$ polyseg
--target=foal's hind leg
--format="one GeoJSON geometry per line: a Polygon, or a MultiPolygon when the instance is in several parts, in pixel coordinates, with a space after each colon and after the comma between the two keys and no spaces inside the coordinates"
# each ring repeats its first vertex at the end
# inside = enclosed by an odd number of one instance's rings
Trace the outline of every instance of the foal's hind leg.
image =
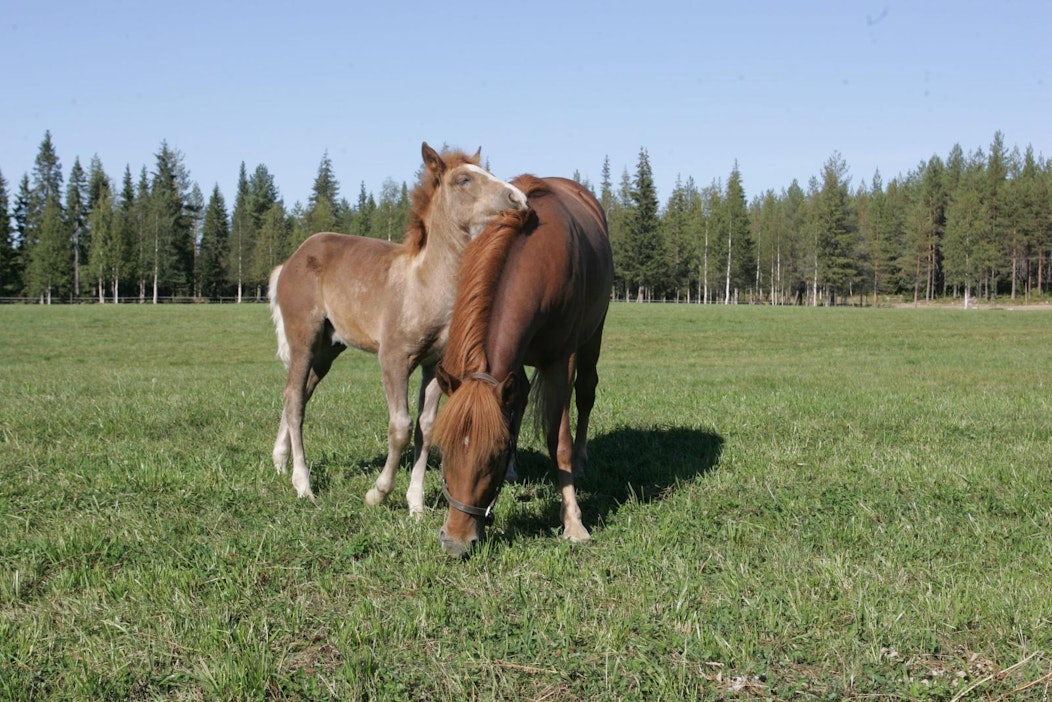
{"type": "Polygon", "coordinates": [[[293,462],[292,483],[300,498],[306,497],[314,498],[310,485],[309,472],[303,447],[302,426],[306,401],[306,388],[310,372],[310,357],[306,354],[298,356],[293,355],[289,365],[288,375],[284,392],[284,405],[278,437],[274,450],[275,466],[282,451],[287,451],[286,442],[291,449],[293,462]]]}
{"type": "Polygon", "coordinates": [[[406,496],[410,514],[420,516],[424,511],[424,482],[431,441],[432,431],[442,393],[441,389],[435,377],[434,366],[423,366],[418,402],[416,429],[414,436],[414,463],[409,486],[406,496]]]}
{"type": "Polygon", "coordinates": [[[343,347],[315,343],[314,353],[294,353],[291,358],[285,392],[285,401],[273,456],[275,465],[279,473],[285,473],[285,465],[290,447],[293,455],[293,466],[292,483],[299,497],[313,498],[309,470],[304,451],[302,428],[306,405],[317,386],[331,368],[332,363],[343,347]]]}

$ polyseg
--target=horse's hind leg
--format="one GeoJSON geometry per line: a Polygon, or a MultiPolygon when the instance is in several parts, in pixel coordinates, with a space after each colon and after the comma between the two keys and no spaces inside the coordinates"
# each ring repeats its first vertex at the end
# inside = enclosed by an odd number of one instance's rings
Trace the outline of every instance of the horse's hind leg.
{"type": "Polygon", "coordinates": [[[431,441],[432,431],[442,393],[435,376],[434,366],[423,366],[418,403],[416,429],[414,435],[414,463],[409,486],[406,496],[410,514],[419,516],[424,512],[424,482],[431,441]]]}
{"type": "Polygon", "coordinates": [[[408,409],[407,389],[410,370],[405,363],[405,357],[396,353],[385,356],[381,350],[380,358],[383,377],[383,383],[389,409],[388,452],[385,464],[372,489],[368,491],[365,500],[368,505],[375,506],[383,502],[392,490],[402,453],[409,444],[412,424],[408,409]]]}
{"type": "Polygon", "coordinates": [[[565,363],[559,363],[544,369],[544,409],[548,428],[547,441],[549,452],[556,464],[558,481],[562,498],[561,515],[564,529],[563,537],[573,542],[582,542],[592,538],[583,523],[581,510],[578,503],[574,483],[574,468],[573,463],[574,443],[570,428],[570,393],[575,363],[572,357],[565,363]]]}
{"type": "Polygon", "coordinates": [[[602,326],[579,351],[577,358],[577,374],[574,388],[578,416],[576,429],[572,462],[575,479],[585,476],[588,462],[587,439],[591,411],[594,405],[598,381],[597,366],[601,344],[602,326]]]}

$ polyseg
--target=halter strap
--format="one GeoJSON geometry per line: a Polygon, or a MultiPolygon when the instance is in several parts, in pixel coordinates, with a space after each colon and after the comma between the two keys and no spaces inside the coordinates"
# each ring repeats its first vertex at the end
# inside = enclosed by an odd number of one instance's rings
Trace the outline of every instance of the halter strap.
{"type": "Polygon", "coordinates": [[[471,374],[470,378],[484,382],[491,385],[495,386],[499,385],[499,381],[496,380],[493,376],[486,372],[476,372],[471,374]]]}
{"type": "Polygon", "coordinates": [[[493,520],[493,510],[497,498],[495,497],[488,507],[482,508],[467,504],[453,498],[449,492],[445,478],[443,475],[442,486],[442,491],[444,496],[449,504],[456,509],[467,514],[485,519],[489,525],[493,520]]]}

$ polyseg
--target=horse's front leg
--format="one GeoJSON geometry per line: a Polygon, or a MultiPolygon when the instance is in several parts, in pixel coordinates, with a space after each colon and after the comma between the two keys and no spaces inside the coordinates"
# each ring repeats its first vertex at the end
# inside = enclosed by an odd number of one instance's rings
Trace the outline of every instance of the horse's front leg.
{"type": "Polygon", "coordinates": [[[409,444],[412,425],[408,410],[407,387],[410,370],[405,363],[404,357],[392,358],[381,353],[380,359],[382,368],[383,384],[387,400],[389,415],[388,442],[388,453],[385,464],[372,489],[368,491],[365,500],[368,505],[375,506],[383,502],[393,488],[402,453],[409,444]]]}
{"type": "Polygon", "coordinates": [[[415,458],[408,490],[406,496],[410,515],[421,516],[424,511],[424,482],[431,441],[432,431],[442,393],[441,389],[436,379],[433,366],[423,366],[418,401],[418,414],[414,436],[415,458]]]}

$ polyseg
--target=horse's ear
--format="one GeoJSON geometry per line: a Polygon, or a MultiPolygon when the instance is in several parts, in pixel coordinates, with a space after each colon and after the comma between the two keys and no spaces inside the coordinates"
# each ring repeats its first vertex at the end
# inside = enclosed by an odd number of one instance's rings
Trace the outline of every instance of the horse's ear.
{"type": "Polygon", "coordinates": [[[425,140],[422,144],[421,150],[424,163],[428,169],[436,178],[440,177],[446,171],[446,165],[439,154],[431,147],[430,147],[425,140]]]}
{"type": "Polygon", "coordinates": [[[440,363],[435,370],[436,378],[442,391],[447,395],[452,395],[460,385],[460,381],[448,373],[440,363]]]}
{"type": "Polygon", "coordinates": [[[506,406],[515,404],[516,397],[519,390],[519,378],[517,373],[513,371],[501,382],[498,389],[501,399],[502,405],[506,406]]]}
{"type": "Polygon", "coordinates": [[[480,145],[475,153],[472,157],[472,161],[478,166],[481,162],[481,151],[482,147],[480,145]]]}

